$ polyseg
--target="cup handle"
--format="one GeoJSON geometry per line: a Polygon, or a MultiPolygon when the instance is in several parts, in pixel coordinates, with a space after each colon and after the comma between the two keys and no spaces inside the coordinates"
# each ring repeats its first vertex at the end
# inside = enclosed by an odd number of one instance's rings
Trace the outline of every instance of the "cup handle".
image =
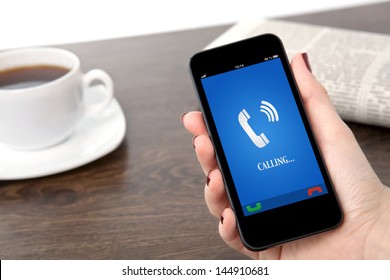
{"type": "Polygon", "coordinates": [[[114,90],[113,89],[113,82],[111,78],[105,71],[98,69],[93,69],[86,73],[83,77],[83,85],[84,91],[89,87],[93,81],[99,81],[105,86],[106,90],[106,94],[104,99],[98,103],[93,105],[90,105],[86,106],[86,109],[85,114],[88,115],[94,115],[102,111],[106,108],[107,108],[113,99],[114,90]]]}

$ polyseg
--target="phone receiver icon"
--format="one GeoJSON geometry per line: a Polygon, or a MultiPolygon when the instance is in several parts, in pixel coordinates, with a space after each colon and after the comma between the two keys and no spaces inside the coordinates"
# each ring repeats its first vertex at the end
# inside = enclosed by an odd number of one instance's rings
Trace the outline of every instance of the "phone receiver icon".
{"type": "Polygon", "coordinates": [[[248,122],[250,118],[250,116],[244,108],[239,114],[238,117],[239,122],[241,126],[247,134],[249,137],[258,148],[262,148],[268,144],[269,142],[268,138],[262,133],[259,135],[256,134],[251,127],[248,122]]]}
{"type": "Polygon", "coordinates": [[[314,186],[316,187],[309,188],[307,192],[308,192],[308,196],[312,196],[315,192],[320,193],[322,193],[322,188],[319,186],[314,186]]]}
{"type": "MultiPolygon", "coordinates": [[[[251,127],[248,122],[250,118],[250,116],[244,108],[239,114],[238,117],[239,122],[241,126],[247,134],[249,137],[258,148],[262,148],[264,147],[270,142],[263,132],[259,135],[256,134],[251,127]]],[[[262,100],[261,102],[260,111],[266,115],[268,119],[268,122],[278,122],[279,120],[279,116],[278,112],[274,106],[270,103],[266,101],[262,100]]]]}
{"type": "Polygon", "coordinates": [[[246,207],[247,211],[251,213],[257,211],[259,211],[261,208],[261,203],[256,203],[256,206],[255,207],[247,206],[246,207]]]}

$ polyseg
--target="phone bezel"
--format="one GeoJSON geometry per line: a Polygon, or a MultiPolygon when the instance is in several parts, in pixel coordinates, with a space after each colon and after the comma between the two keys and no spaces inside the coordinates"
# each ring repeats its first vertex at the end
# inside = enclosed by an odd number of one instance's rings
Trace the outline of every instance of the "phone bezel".
{"type": "Polygon", "coordinates": [[[190,69],[209,134],[213,143],[217,159],[225,184],[230,202],[235,213],[238,229],[244,245],[251,250],[263,250],[282,243],[335,228],[341,223],[343,218],[342,211],[316,140],[304,108],[299,91],[292,73],[288,59],[281,40],[273,34],[266,34],[197,53],[191,58],[190,69]],[[206,74],[208,76],[234,70],[237,65],[249,65],[263,62],[265,57],[270,57],[277,54],[281,61],[309,139],[327,188],[327,194],[294,203],[248,216],[244,215],[238,195],[221,143],[201,81],[201,77],[206,74]]]}

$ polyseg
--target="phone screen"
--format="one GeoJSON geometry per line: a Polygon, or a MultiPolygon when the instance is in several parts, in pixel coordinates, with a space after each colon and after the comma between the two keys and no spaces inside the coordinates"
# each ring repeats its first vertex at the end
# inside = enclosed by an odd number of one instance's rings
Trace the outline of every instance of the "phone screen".
{"type": "Polygon", "coordinates": [[[246,66],[242,65],[237,69],[202,78],[201,80],[221,142],[241,204],[244,215],[250,215],[318,196],[326,194],[327,189],[303,123],[281,61],[276,54],[275,57],[262,62],[246,66]]]}

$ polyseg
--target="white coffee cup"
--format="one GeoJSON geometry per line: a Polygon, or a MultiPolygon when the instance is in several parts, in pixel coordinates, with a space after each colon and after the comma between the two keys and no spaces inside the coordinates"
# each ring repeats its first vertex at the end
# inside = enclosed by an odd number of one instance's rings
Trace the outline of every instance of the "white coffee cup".
{"type": "Polygon", "coordinates": [[[101,70],[95,69],[83,74],[80,67],[80,61],[77,56],[66,50],[54,48],[27,48],[0,53],[0,72],[10,69],[35,66],[49,65],[70,69],[67,73],[57,79],[39,85],[17,89],[0,88],[0,143],[19,150],[33,150],[46,148],[57,144],[69,137],[81,119],[87,115],[97,114],[106,108],[113,99],[113,84],[109,75],[101,70]],[[106,97],[98,103],[90,106],[85,102],[84,93],[94,80],[106,86],[106,97]]]}

